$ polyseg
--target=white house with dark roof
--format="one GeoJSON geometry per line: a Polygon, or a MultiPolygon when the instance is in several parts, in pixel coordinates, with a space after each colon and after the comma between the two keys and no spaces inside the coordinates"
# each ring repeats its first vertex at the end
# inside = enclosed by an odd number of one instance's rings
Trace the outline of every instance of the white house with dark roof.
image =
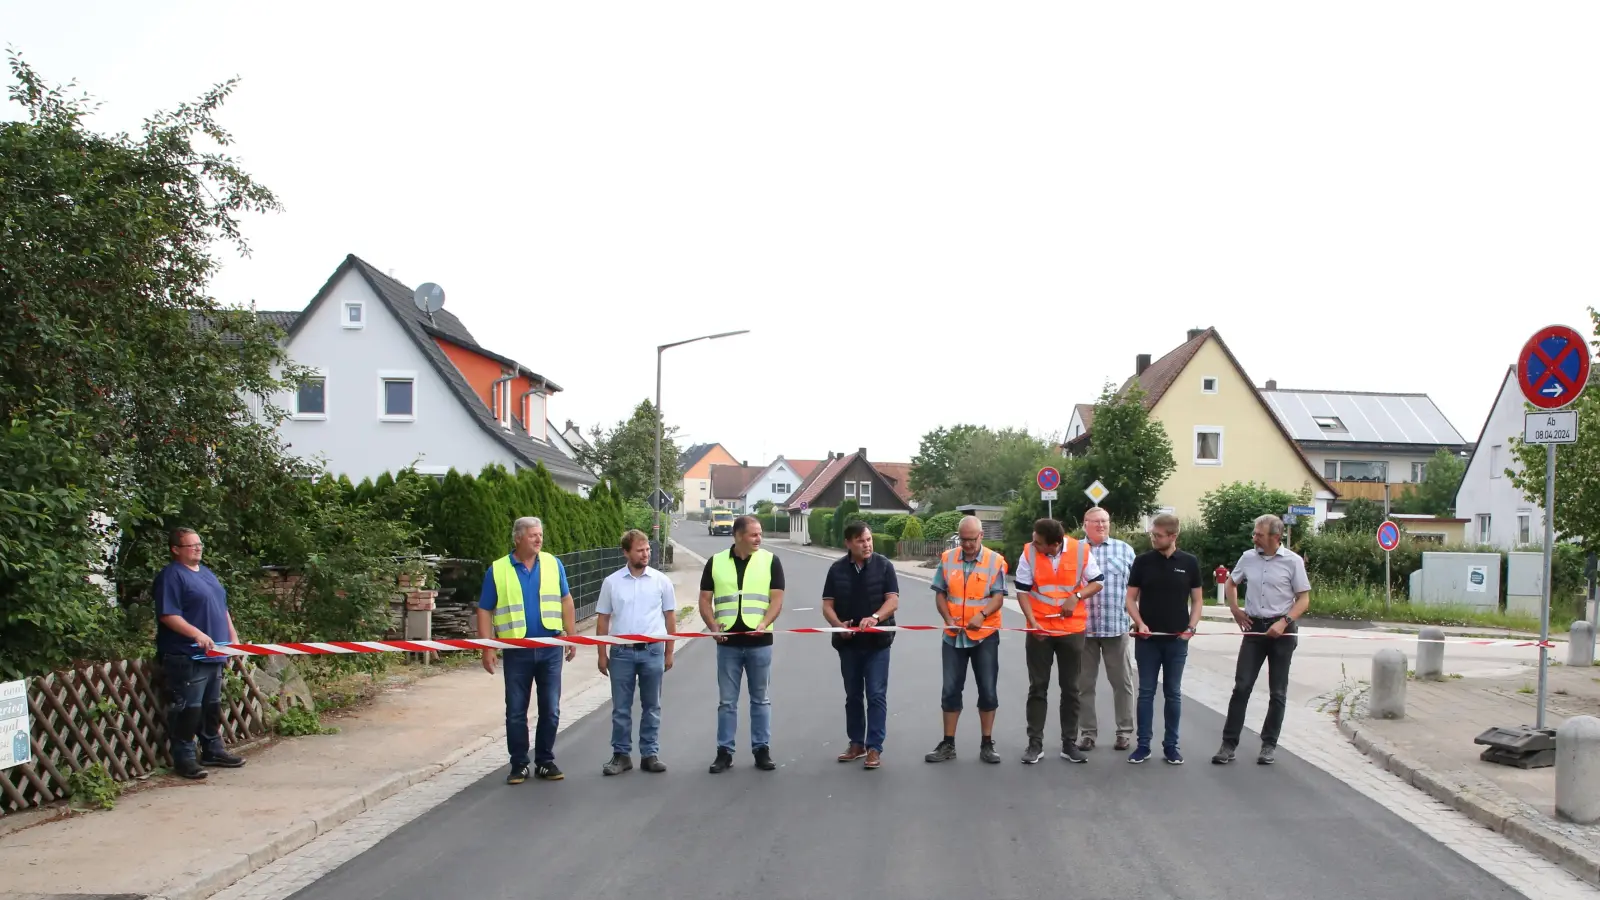
{"type": "Polygon", "coordinates": [[[1510,366],[1507,371],[1469,459],[1456,495],[1456,516],[1468,519],[1467,540],[1476,543],[1491,544],[1504,551],[1530,545],[1543,546],[1544,514],[1542,504],[1531,501],[1512,481],[1507,471],[1521,472],[1520,459],[1511,452],[1510,437],[1523,435],[1528,405],[1516,383],[1515,366],[1510,366]]]}
{"type": "Polygon", "coordinates": [[[542,464],[561,487],[584,495],[599,478],[579,465],[547,417],[547,402],[563,388],[513,359],[481,346],[453,311],[422,312],[413,302],[414,291],[352,254],[345,259],[303,311],[259,313],[287,330],[283,342],[289,356],[315,373],[294,393],[275,399],[290,415],[279,427],[283,440],[297,456],[321,458],[332,473],[346,475],[355,481],[412,466],[426,474],[444,475],[449,469],[474,474],[493,462],[513,471],[542,464]]]}

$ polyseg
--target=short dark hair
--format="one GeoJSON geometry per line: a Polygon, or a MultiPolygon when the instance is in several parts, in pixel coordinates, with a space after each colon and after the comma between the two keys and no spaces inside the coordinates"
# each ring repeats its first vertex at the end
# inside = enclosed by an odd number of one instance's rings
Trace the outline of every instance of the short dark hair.
{"type": "Polygon", "coordinates": [[[641,540],[649,541],[648,537],[642,530],[636,529],[629,529],[623,535],[620,542],[620,548],[625,552],[629,551],[641,540]]]}
{"type": "Polygon", "coordinates": [[[179,527],[172,530],[169,535],[169,547],[178,547],[182,545],[183,538],[188,535],[194,535],[198,537],[198,533],[194,529],[187,527],[179,527]]]}
{"type": "Polygon", "coordinates": [[[1158,529],[1173,535],[1179,534],[1181,529],[1181,521],[1176,515],[1169,513],[1163,513],[1156,516],[1152,522],[1152,529],[1158,529]]]}
{"type": "Polygon", "coordinates": [[[1039,518],[1034,524],[1034,533],[1047,543],[1053,544],[1060,543],[1064,540],[1065,532],[1061,522],[1052,518],[1039,518]]]}
{"type": "Polygon", "coordinates": [[[853,540],[870,531],[869,526],[864,521],[858,520],[854,520],[844,527],[843,538],[846,542],[853,540]]]}
{"type": "Polygon", "coordinates": [[[743,515],[735,518],[733,525],[733,534],[736,536],[740,535],[749,530],[750,525],[755,524],[759,524],[758,520],[755,516],[747,515],[743,515]]]}

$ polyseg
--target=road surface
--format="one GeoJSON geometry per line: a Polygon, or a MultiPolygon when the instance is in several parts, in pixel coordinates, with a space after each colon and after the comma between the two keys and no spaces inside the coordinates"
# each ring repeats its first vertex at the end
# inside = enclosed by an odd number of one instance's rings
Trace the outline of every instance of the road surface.
{"type": "MultiPolygon", "coordinates": [[[[1233,766],[1210,765],[1222,726],[1221,716],[1193,701],[1184,705],[1185,766],[1131,765],[1104,744],[1081,766],[1048,755],[1039,766],[1022,766],[1026,680],[1019,635],[1004,634],[996,740],[1004,763],[986,766],[977,759],[978,733],[972,686],[957,738],[959,760],[931,766],[921,758],[940,738],[938,636],[906,632],[894,643],[884,767],[875,772],[834,761],[846,741],[837,659],[824,636],[779,636],[772,685],[774,773],[755,770],[748,748],[747,707],[742,703],[735,769],[713,777],[706,770],[715,753],[716,683],[710,642],[685,647],[664,686],[662,756],[670,772],[603,777],[599,769],[609,756],[609,706],[563,732],[556,750],[566,781],[505,786],[504,768],[408,824],[295,896],[308,900],[362,897],[486,900],[501,897],[815,898],[836,895],[885,898],[1228,898],[1274,896],[1317,900],[1516,897],[1521,895],[1398,817],[1308,763],[1282,752],[1273,768],[1254,765],[1255,735],[1249,733],[1233,766]]],[[[819,592],[828,562],[773,542],[789,581],[781,627],[821,623],[819,592]]],[[[927,584],[904,579],[901,619],[905,623],[937,623],[927,584]]],[[[682,540],[705,555],[730,543],[692,532],[682,540]]],[[[1112,718],[1108,692],[1101,689],[1102,739],[1112,718]]],[[[1265,703],[1252,704],[1251,724],[1259,724],[1265,703]]],[[[572,665],[594,665],[587,650],[572,665]]],[[[1047,737],[1055,732],[1054,695],[1047,737]]]]}

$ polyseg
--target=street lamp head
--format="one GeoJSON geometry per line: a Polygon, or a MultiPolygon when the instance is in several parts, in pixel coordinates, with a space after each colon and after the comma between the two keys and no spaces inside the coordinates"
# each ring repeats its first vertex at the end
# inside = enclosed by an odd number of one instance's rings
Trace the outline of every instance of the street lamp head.
{"type": "Polygon", "coordinates": [[[749,333],[748,329],[734,331],[700,336],[670,343],[658,345],[658,353],[667,349],[704,340],[711,340],[734,336],[749,333]]]}

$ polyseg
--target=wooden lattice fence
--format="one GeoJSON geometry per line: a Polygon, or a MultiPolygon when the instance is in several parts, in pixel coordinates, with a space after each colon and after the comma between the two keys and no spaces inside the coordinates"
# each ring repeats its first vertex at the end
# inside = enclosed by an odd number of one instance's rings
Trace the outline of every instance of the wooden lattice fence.
{"type": "MultiPolygon", "coordinates": [[[[28,687],[28,705],[32,719],[31,762],[0,771],[0,815],[68,798],[70,775],[99,763],[119,783],[142,777],[172,765],[166,730],[166,710],[160,665],[143,659],[105,663],[30,679],[28,687]]],[[[265,734],[269,729],[269,712],[274,708],[272,699],[257,687],[250,662],[236,657],[227,662],[228,674],[223,693],[222,739],[230,745],[265,734]]]]}

